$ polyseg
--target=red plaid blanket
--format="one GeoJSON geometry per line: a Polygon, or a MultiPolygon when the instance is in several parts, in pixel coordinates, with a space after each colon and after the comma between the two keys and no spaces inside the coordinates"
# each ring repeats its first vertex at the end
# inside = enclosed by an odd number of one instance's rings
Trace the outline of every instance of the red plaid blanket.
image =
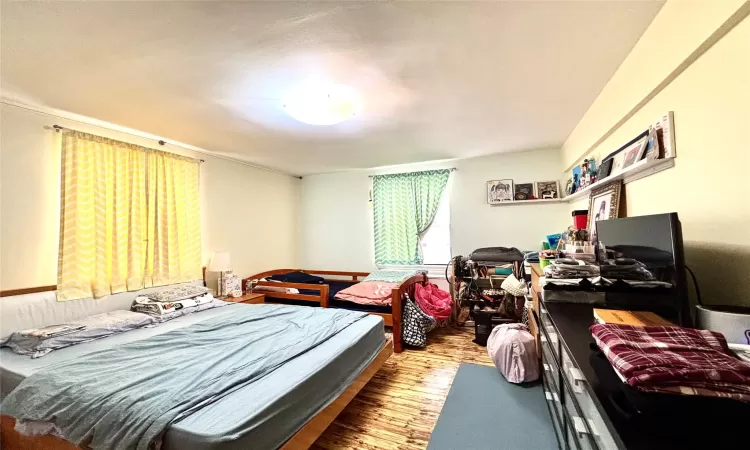
{"type": "Polygon", "coordinates": [[[710,331],[668,326],[637,327],[628,325],[600,324],[591,326],[590,330],[597,344],[613,366],[625,379],[629,385],[640,390],[727,397],[750,401],[750,364],[743,362],[729,351],[725,338],[721,334],[710,331]]]}

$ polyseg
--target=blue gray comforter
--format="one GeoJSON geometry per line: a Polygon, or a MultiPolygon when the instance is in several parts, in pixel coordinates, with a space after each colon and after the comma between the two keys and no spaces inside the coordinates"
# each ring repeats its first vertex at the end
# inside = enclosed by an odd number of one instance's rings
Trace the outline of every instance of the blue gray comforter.
{"type": "Polygon", "coordinates": [[[190,326],[146,339],[90,354],[76,360],[48,367],[27,378],[5,398],[2,404],[2,412],[23,421],[41,421],[54,423],[64,438],[79,445],[87,445],[92,448],[145,449],[158,440],[169,424],[269,374],[286,362],[322,343],[366,315],[362,313],[341,310],[279,305],[231,305],[221,315],[190,326]]]}

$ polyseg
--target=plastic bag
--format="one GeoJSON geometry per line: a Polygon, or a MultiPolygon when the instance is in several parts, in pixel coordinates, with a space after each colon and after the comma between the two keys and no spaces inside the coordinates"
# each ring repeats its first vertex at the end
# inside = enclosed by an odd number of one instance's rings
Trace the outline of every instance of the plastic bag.
{"type": "Polygon", "coordinates": [[[539,379],[539,363],[537,358],[534,339],[523,324],[514,323],[499,325],[493,329],[487,342],[488,353],[497,368],[509,382],[516,383],[530,382],[539,379]]]}

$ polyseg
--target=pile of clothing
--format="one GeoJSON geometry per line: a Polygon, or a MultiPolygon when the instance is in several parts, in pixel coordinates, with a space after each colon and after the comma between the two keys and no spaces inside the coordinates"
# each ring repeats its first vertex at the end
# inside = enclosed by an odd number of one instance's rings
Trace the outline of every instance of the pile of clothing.
{"type": "Polygon", "coordinates": [[[581,261],[569,258],[560,258],[553,261],[547,266],[544,269],[545,277],[553,279],[570,279],[593,278],[600,276],[600,270],[599,266],[592,264],[588,264],[581,261]]]}
{"type": "Polygon", "coordinates": [[[739,359],[731,352],[723,335],[712,331],[683,328],[674,326],[659,326],[641,327],[611,324],[597,324],[589,328],[597,344],[621,380],[639,391],[726,398],[750,402],[750,364],[739,359]]]}

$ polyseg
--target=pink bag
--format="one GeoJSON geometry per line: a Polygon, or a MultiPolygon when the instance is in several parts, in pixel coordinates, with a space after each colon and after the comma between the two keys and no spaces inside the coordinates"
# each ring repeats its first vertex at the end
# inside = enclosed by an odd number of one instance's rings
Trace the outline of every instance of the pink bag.
{"type": "Polygon", "coordinates": [[[453,304],[452,299],[449,293],[440,289],[434,283],[426,283],[425,286],[418,284],[415,285],[415,301],[424,312],[438,320],[444,320],[450,318],[452,311],[453,304]]]}
{"type": "Polygon", "coordinates": [[[534,339],[523,324],[517,323],[499,325],[493,329],[487,343],[488,353],[496,366],[509,382],[516,383],[530,382],[539,379],[539,363],[537,359],[534,339]]]}

